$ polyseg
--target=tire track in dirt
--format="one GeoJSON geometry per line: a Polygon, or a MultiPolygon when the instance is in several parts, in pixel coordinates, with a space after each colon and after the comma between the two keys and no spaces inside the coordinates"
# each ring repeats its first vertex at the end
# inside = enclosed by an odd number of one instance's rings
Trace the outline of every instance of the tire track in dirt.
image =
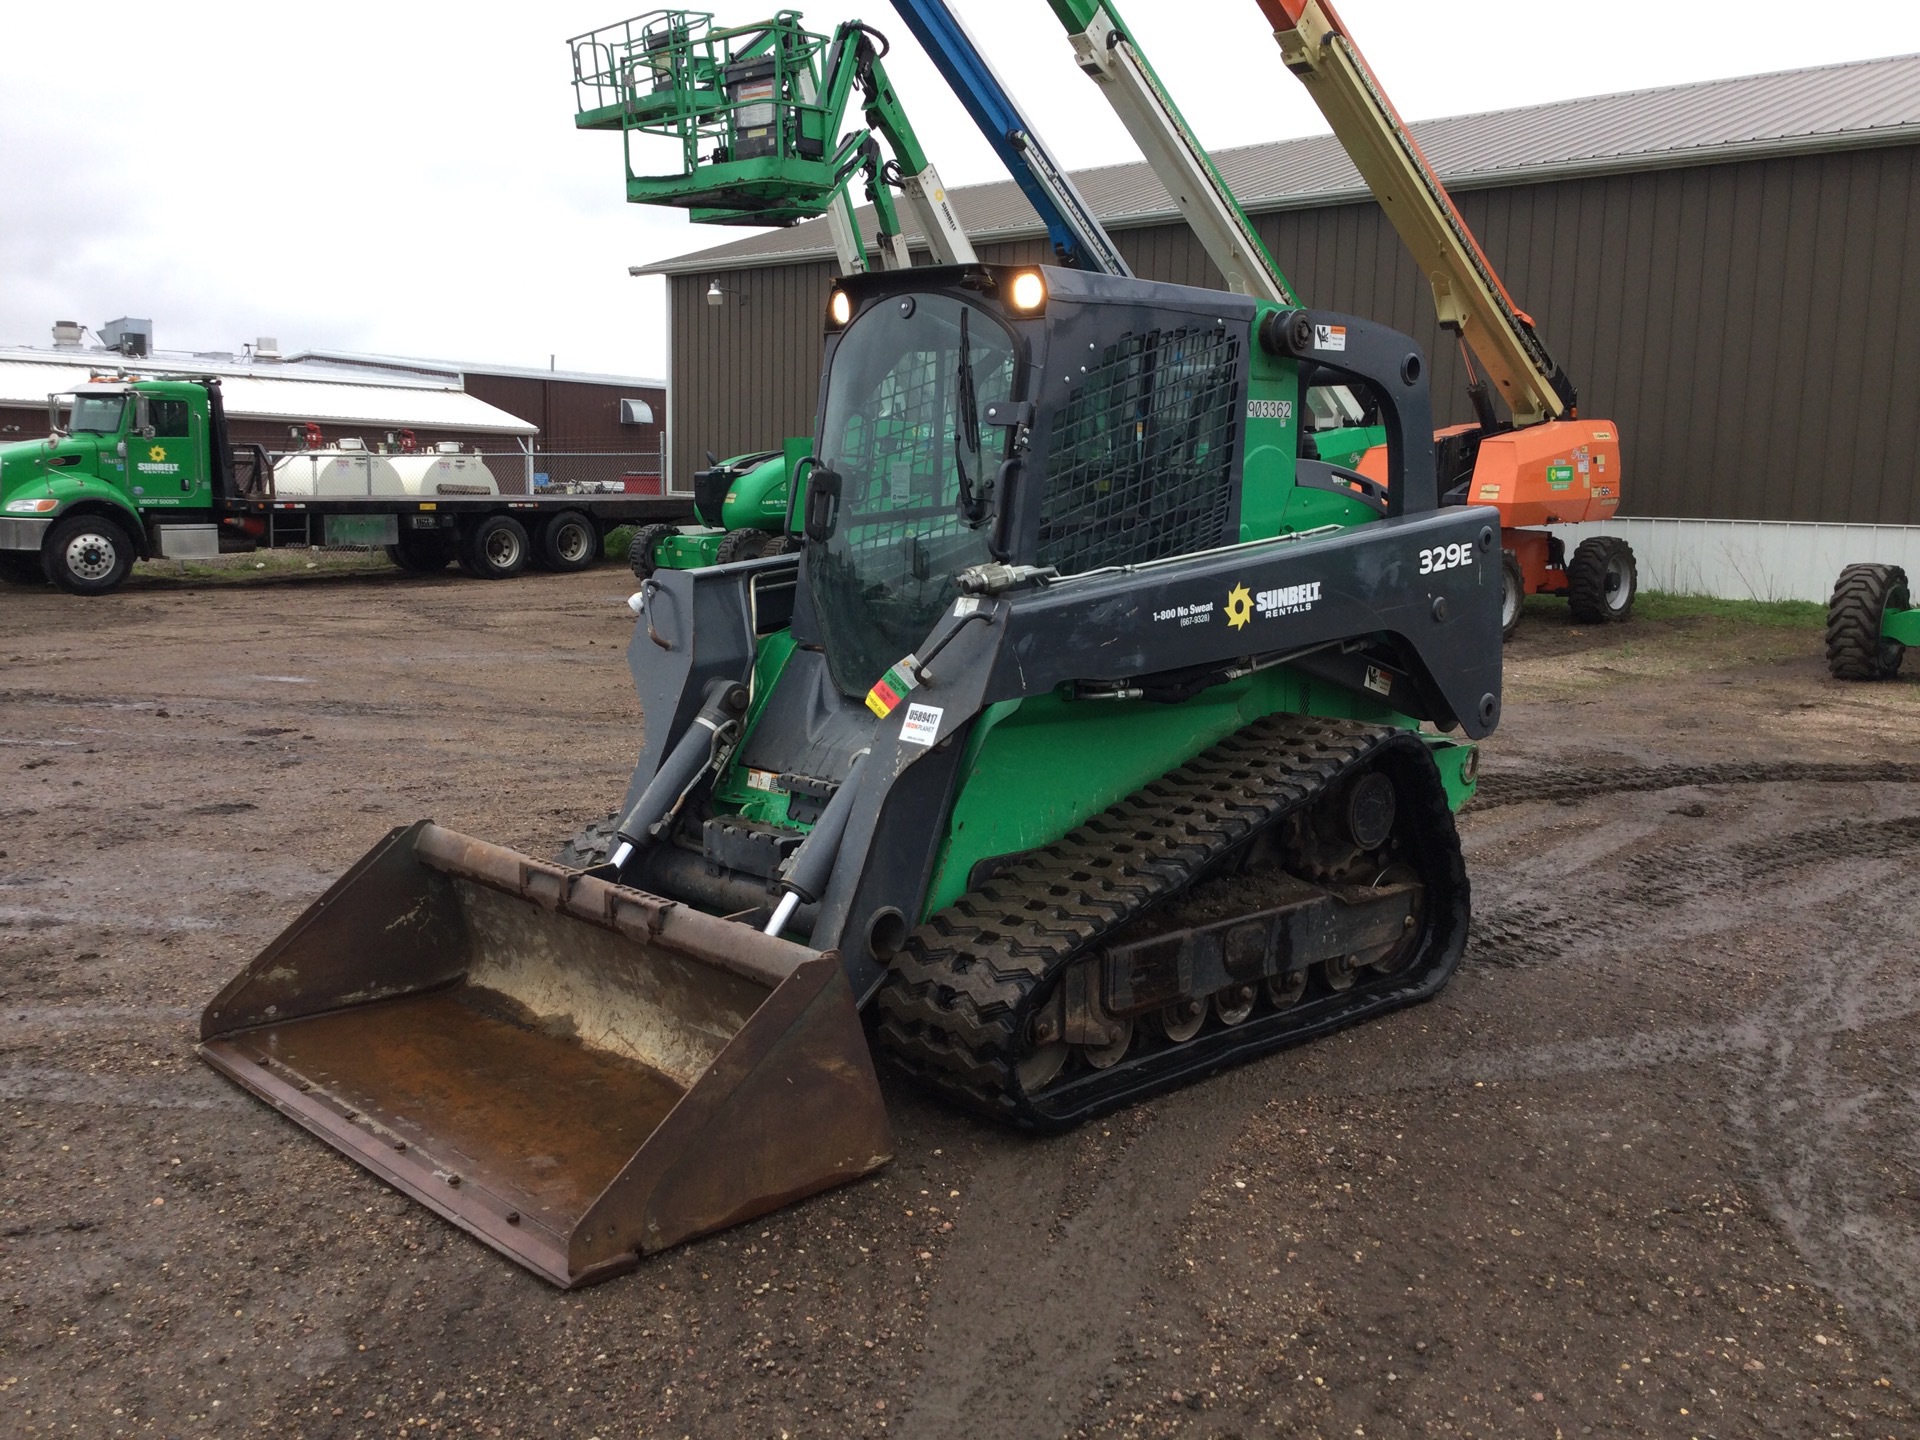
{"type": "Polygon", "coordinates": [[[1534,771],[1492,771],[1482,776],[1471,808],[1483,810],[1531,802],[1568,802],[1615,794],[1664,790],[1695,786],[1873,783],[1920,784],[1920,763],[1764,762],[1758,761],[1695,765],[1588,767],[1534,771]]]}

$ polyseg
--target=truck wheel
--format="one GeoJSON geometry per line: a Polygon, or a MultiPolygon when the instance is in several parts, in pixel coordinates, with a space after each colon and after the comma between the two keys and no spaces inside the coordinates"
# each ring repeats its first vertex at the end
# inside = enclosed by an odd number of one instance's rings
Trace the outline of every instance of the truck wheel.
{"type": "Polygon", "coordinates": [[[49,582],[40,555],[32,552],[0,552],[0,581],[21,586],[43,586],[49,582]]]}
{"type": "Polygon", "coordinates": [[[634,576],[643,580],[650,578],[658,567],[656,552],[659,542],[676,532],[677,527],[667,524],[654,524],[641,527],[634,532],[629,555],[629,562],[634,576]]]}
{"type": "Polygon", "coordinates": [[[444,569],[453,557],[449,546],[438,531],[419,533],[403,531],[399,542],[385,547],[389,559],[398,567],[411,573],[435,573],[444,569]]]}
{"type": "Polygon", "coordinates": [[[765,532],[749,528],[728,531],[717,544],[715,564],[725,564],[757,558],[769,553],[770,545],[774,538],[765,532]]]}
{"type": "Polygon", "coordinates": [[[1525,585],[1523,573],[1515,552],[1505,548],[1502,555],[1502,641],[1511,637],[1520,622],[1525,596],[1525,585]]]}
{"type": "Polygon", "coordinates": [[[1891,678],[1897,673],[1906,647],[1881,634],[1886,610],[1911,608],[1907,577],[1900,567],[1872,564],[1846,565],[1838,578],[1829,603],[1826,626],[1826,653],[1831,676],[1840,680],[1863,681],[1891,678]]]}
{"type": "Polygon", "coordinates": [[[530,545],[526,529],[510,515],[496,514],[482,519],[471,531],[460,558],[463,570],[479,579],[507,579],[518,575],[525,567],[529,557],[530,545]]]}
{"type": "Polygon", "coordinates": [[[1567,567],[1569,613],[1578,624],[1617,623],[1628,619],[1637,591],[1637,568],[1630,546],[1614,537],[1596,537],[1581,542],[1567,567]]]}
{"type": "Polygon", "coordinates": [[[46,571],[54,583],[67,592],[79,595],[101,595],[116,589],[127,577],[135,556],[133,542],[124,529],[112,519],[94,515],[74,515],[55,523],[44,542],[43,555],[46,571]]]}
{"type": "Polygon", "coordinates": [[[601,555],[601,540],[596,527],[590,518],[578,511],[565,511],[550,518],[541,529],[539,541],[540,556],[546,568],[561,573],[577,572],[591,567],[601,555]]]}

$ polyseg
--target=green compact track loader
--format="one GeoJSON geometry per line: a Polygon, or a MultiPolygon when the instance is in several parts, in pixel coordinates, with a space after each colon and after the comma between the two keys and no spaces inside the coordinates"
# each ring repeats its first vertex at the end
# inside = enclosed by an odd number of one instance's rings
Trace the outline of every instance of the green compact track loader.
{"type": "Polygon", "coordinates": [[[1466,945],[1470,894],[1452,813],[1474,788],[1475,746],[1499,718],[1501,573],[1497,515],[1438,503],[1424,356],[1409,338],[1361,319],[1066,268],[970,265],[844,277],[829,298],[821,408],[795,490],[801,551],[648,578],[628,658],[646,722],[637,764],[619,808],[544,862],[422,822],[393,831],[213,1000],[201,1019],[204,1058],[376,1174],[560,1286],[603,1279],[661,1248],[762,1214],[886,1163],[892,1147],[873,1056],[970,1111],[1047,1132],[1437,993],[1466,945]],[[1302,382],[1332,375],[1377,403],[1392,460],[1386,486],[1301,454],[1302,382]]]}

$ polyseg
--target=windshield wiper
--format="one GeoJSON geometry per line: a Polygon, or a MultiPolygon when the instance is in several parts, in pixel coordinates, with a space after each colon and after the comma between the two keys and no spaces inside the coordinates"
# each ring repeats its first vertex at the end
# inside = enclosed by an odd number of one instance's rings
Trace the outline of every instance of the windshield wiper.
{"type": "Polygon", "coordinates": [[[979,415],[971,359],[969,324],[969,307],[963,304],[960,308],[958,372],[956,393],[957,409],[954,443],[955,460],[958,483],[958,509],[964,521],[975,528],[984,522],[990,497],[990,486],[983,483],[977,493],[968,473],[961,445],[971,452],[977,469],[981,444],[979,415]]]}

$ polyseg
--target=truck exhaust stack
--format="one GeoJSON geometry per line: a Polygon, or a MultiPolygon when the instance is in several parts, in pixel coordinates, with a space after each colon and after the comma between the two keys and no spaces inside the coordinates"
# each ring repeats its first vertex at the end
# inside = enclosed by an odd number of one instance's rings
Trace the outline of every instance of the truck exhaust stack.
{"type": "Polygon", "coordinates": [[[840,959],[674,903],[422,822],[392,831],[220,993],[202,1015],[200,1054],[211,1064],[392,1185],[560,1287],[581,1286],[632,1268],[641,1256],[734,1225],[874,1170],[890,1159],[891,1136],[858,1014],[840,959]]]}

